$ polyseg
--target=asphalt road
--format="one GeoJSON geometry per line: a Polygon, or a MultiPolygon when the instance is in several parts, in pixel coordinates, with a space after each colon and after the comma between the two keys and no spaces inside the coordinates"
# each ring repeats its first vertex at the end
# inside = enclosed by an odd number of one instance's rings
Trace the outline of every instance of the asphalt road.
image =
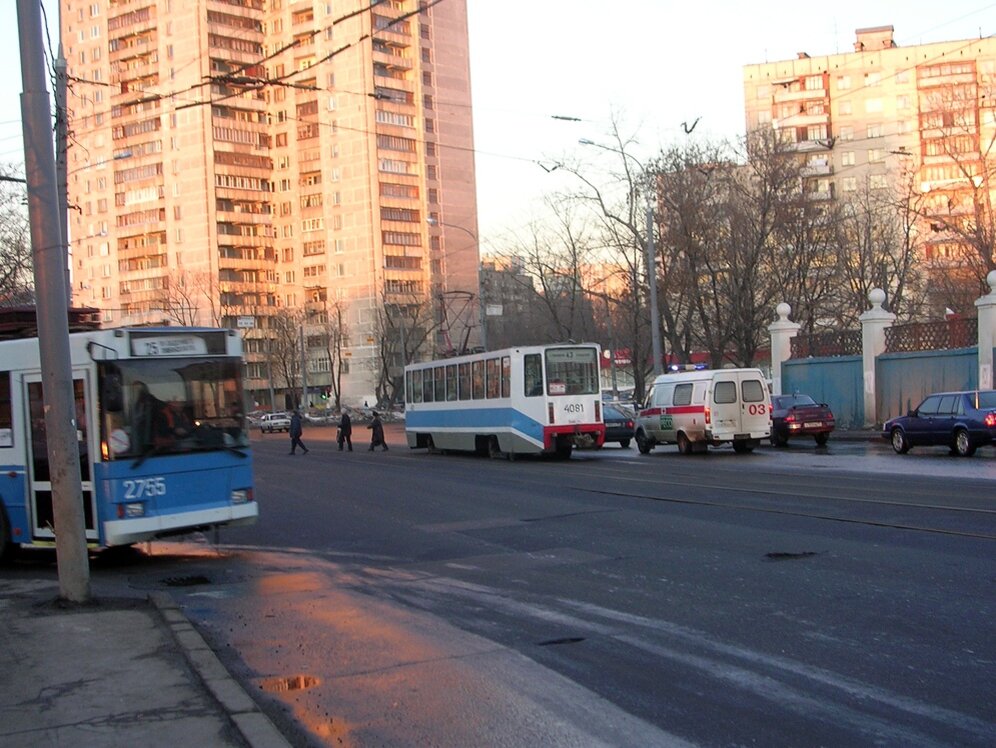
{"type": "Polygon", "coordinates": [[[534,459],[500,460],[409,451],[390,428],[391,452],[367,452],[361,427],[354,453],[335,451],[331,428],[307,430],[308,455],[288,456],[286,435],[254,436],[259,525],[224,532],[220,551],[206,544],[155,544],[147,555],[97,567],[95,574],[119,575],[133,590],[169,586],[237,675],[256,689],[272,717],[300,743],[362,745],[992,745],[996,731],[996,593],[996,453],[989,447],[970,459],[951,458],[941,449],[896,456],[887,445],[834,441],[824,450],[803,443],[736,456],[729,448],[684,458],[671,446],[645,456],[613,446],[560,462],[534,459]]]}

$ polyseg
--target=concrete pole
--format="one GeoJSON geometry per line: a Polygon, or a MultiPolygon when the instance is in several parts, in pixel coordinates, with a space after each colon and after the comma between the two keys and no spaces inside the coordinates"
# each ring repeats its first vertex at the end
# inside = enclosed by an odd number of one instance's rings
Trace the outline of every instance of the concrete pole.
{"type": "Polygon", "coordinates": [[[885,351],[885,330],[892,326],[896,316],[881,307],[887,296],[882,289],[876,288],[869,291],[868,298],[873,307],[859,316],[862,327],[862,347],[864,398],[864,427],[869,428],[877,425],[876,374],[876,358],[885,351]]]}
{"type": "MultiPolygon", "coordinates": [[[[68,147],[67,72],[67,63],[63,53],[61,41],[58,48],[58,57],[55,63],[56,83],[55,99],[56,111],[56,162],[58,189],[58,207],[61,231],[61,238],[66,248],[65,275],[67,305],[71,308],[73,292],[71,276],[68,235],[68,176],[67,169],[68,147]]],[[[60,26],[61,24],[61,2],[60,4],[60,26]]]]}
{"type": "Polygon", "coordinates": [[[51,481],[60,597],[74,603],[86,602],[90,596],[89,569],[85,533],[79,450],[69,342],[66,288],[66,252],[58,217],[58,193],[47,89],[40,5],[36,0],[17,0],[18,25],[21,53],[22,94],[21,102],[28,202],[37,304],[37,314],[48,455],[51,481]]]}
{"type": "Polygon", "coordinates": [[[979,374],[978,389],[992,389],[994,385],[994,363],[993,350],[996,345],[996,269],[988,274],[986,280],[990,288],[990,293],[976,300],[978,323],[978,358],[979,374]]]}
{"type": "Polygon", "coordinates": [[[778,319],[768,326],[771,343],[771,361],[772,395],[783,395],[782,382],[782,364],[791,357],[791,339],[796,336],[801,326],[799,323],[791,322],[788,318],[791,312],[791,306],[784,302],[777,305],[776,310],[778,319]]]}

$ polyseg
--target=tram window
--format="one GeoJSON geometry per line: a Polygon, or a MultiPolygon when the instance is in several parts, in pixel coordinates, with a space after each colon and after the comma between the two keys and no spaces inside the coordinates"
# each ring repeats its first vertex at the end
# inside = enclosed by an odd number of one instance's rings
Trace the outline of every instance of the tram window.
{"type": "Polygon", "coordinates": [[[10,384],[10,375],[6,371],[0,374],[0,447],[13,447],[12,417],[11,409],[10,384]]]}
{"type": "Polygon", "coordinates": [[[426,369],[422,371],[423,377],[423,397],[425,403],[434,402],[433,371],[432,369],[426,369]]]}
{"type": "Polygon", "coordinates": [[[439,366],[434,368],[434,397],[436,402],[444,402],[446,399],[445,376],[445,366],[439,366]]]}
{"type": "Polygon", "coordinates": [[[446,401],[454,401],[458,399],[458,390],[457,367],[456,365],[448,365],[445,367],[446,387],[446,401]]]}
{"type": "Polygon", "coordinates": [[[487,359],[487,375],[486,388],[487,398],[491,399],[499,397],[500,389],[499,364],[499,359],[495,358],[487,359]]]}
{"type": "Polygon", "coordinates": [[[540,354],[526,354],[523,359],[524,385],[524,394],[528,397],[543,395],[542,366],[540,354]]]}
{"type": "Polygon", "coordinates": [[[473,396],[474,399],[483,399],[485,396],[485,363],[482,359],[472,362],[473,396]]]}
{"type": "Polygon", "coordinates": [[[422,370],[416,370],[411,372],[411,386],[410,390],[411,402],[419,403],[423,401],[423,385],[422,370]]]}
{"type": "Polygon", "coordinates": [[[458,365],[459,371],[459,400],[466,400],[470,399],[472,390],[471,385],[471,365],[469,361],[458,365]]]}
{"type": "Polygon", "coordinates": [[[502,368],[501,373],[501,397],[506,398],[510,398],[510,384],[511,368],[510,357],[506,356],[501,359],[502,368]]]}

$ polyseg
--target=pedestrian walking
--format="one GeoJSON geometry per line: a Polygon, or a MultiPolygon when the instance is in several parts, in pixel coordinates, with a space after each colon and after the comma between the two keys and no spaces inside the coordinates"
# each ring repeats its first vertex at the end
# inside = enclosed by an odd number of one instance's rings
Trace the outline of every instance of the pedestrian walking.
{"type": "Polygon", "coordinates": [[[373,421],[366,427],[372,430],[371,443],[368,451],[374,451],[376,446],[382,446],[383,451],[388,451],[388,447],[384,438],[384,434],[383,425],[377,412],[372,411],[373,421]]]}
{"type": "Polygon", "coordinates": [[[348,414],[344,411],[341,417],[338,429],[337,440],[339,451],[343,451],[344,445],[348,445],[348,451],[353,451],[351,437],[352,429],[351,420],[348,414]]]}
{"type": "Polygon", "coordinates": [[[310,451],[304,444],[301,438],[303,432],[301,415],[298,410],[295,410],[291,417],[289,432],[291,440],[291,446],[289,454],[294,455],[298,446],[302,449],[305,455],[310,451]]]}

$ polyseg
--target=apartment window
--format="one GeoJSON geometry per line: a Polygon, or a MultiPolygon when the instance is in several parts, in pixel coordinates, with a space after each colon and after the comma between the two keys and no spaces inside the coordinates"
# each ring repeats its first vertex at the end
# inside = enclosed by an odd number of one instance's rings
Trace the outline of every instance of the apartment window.
{"type": "Polygon", "coordinates": [[[910,81],[910,70],[902,70],[897,73],[895,77],[895,82],[898,84],[908,84],[910,81]]]}
{"type": "Polygon", "coordinates": [[[430,133],[434,132],[434,120],[427,118],[424,125],[425,132],[430,133]]]}
{"type": "Polygon", "coordinates": [[[845,177],[841,179],[841,188],[842,192],[854,192],[857,188],[856,177],[845,177]]]}
{"type": "Polygon", "coordinates": [[[854,137],[853,127],[847,126],[843,126],[838,129],[837,136],[839,140],[844,141],[852,141],[854,137]]]}
{"type": "Polygon", "coordinates": [[[294,258],[294,252],[293,248],[284,248],[282,254],[282,258],[283,262],[292,262],[294,258]]]}
{"type": "Polygon", "coordinates": [[[876,87],[880,85],[881,81],[881,73],[877,72],[871,72],[865,74],[864,78],[866,87],[876,87]]]}
{"type": "Polygon", "coordinates": [[[805,80],[805,89],[809,91],[818,90],[823,90],[824,87],[822,75],[817,75],[815,76],[808,76],[805,80]]]}
{"type": "Polygon", "coordinates": [[[875,123],[873,124],[869,124],[867,128],[867,138],[877,138],[882,137],[882,125],[879,123],[875,123]]]}
{"type": "Polygon", "coordinates": [[[867,153],[868,155],[868,163],[882,163],[885,159],[885,149],[874,148],[876,149],[869,149],[867,153]]]}
{"type": "Polygon", "coordinates": [[[286,271],[285,274],[285,283],[291,283],[295,282],[295,275],[294,271],[286,271]]]}
{"type": "Polygon", "coordinates": [[[900,110],[911,109],[911,100],[909,95],[898,95],[896,101],[896,108],[900,110]]]}
{"type": "Polygon", "coordinates": [[[842,75],[837,77],[836,82],[838,90],[847,90],[851,88],[851,77],[848,75],[842,75]]]}
{"type": "Polygon", "coordinates": [[[825,124],[809,126],[806,131],[807,135],[807,140],[812,141],[826,139],[827,135],[827,128],[825,124]]]}
{"type": "Polygon", "coordinates": [[[842,166],[855,166],[855,151],[847,151],[842,153],[841,158],[841,162],[842,166]]]}
{"type": "Polygon", "coordinates": [[[756,99],[761,100],[768,100],[771,96],[771,92],[769,84],[762,84],[757,86],[755,93],[756,99]]]}
{"type": "Polygon", "coordinates": [[[426,175],[427,179],[433,180],[437,180],[437,169],[435,165],[427,165],[426,170],[426,175]]]}
{"type": "Polygon", "coordinates": [[[342,239],[336,239],[334,242],[334,250],[335,254],[343,254],[345,246],[345,241],[342,239]]]}
{"type": "Polygon", "coordinates": [[[770,110],[763,110],[757,113],[757,123],[760,125],[768,125],[772,122],[772,118],[770,110]]]}
{"type": "Polygon", "coordinates": [[[888,186],[886,175],[880,174],[876,174],[869,177],[869,187],[872,189],[886,189],[888,186]]]}
{"type": "Polygon", "coordinates": [[[844,100],[839,102],[838,111],[839,115],[852,115],[852,102],[849,100],[844,100]]]}

